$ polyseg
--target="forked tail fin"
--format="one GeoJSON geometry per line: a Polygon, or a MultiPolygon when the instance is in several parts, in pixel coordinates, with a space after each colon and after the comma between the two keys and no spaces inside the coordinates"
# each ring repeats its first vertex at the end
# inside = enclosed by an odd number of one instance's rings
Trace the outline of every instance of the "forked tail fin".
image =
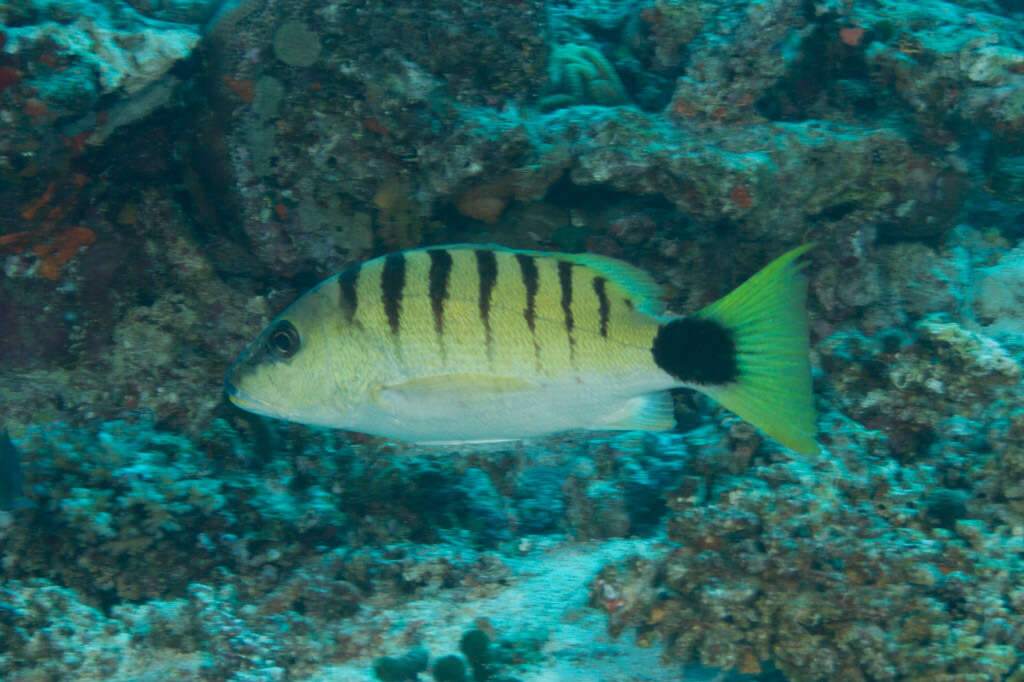
{"type": "Polygon", "coordinates": [[[796,248],[779,257],[727,295],[694,314],[662,325],[655,340],[653,350],[656,362],[667,372],[710,396],[724,406],[791,449],[808,454],[817,453],[815,414],[808,356],[809,342],[805,304],[806,283],[796,259],[814,246],[810,244],[796,248]]]}

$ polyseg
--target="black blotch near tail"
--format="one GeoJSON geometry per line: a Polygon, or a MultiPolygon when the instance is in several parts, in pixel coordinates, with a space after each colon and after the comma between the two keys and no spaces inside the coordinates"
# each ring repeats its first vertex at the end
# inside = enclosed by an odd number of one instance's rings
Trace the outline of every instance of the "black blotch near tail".
{"type": "Polygon", "coordinates": [[[739,374],[735,341],[732,331],[713,320],[696,318],[681,318],[665,323],[660,327],[652,345],[653,359],[659,367],[677,379],[688,383],[705,385],[730,383],[738,379],[739,374]]]}

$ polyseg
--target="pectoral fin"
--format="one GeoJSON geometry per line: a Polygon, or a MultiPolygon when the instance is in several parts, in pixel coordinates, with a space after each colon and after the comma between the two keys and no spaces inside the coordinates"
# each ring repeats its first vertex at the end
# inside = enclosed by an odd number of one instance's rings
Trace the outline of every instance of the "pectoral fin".
{"type": "Polygon", "coordinates": [[[487,375],[457,374],[417,378],[398,384],[382,387],[379,396],[391,402],[434,404],[438,401],[455,402],[461,404],[465,404],[537,389],[535,384],[518,378],[487,375]]]}

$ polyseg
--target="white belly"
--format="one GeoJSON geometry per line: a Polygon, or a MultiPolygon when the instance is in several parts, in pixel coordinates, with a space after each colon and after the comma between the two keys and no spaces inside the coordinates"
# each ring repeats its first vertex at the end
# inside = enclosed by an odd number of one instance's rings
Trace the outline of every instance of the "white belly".
{"type": "Polygon", "coordinates": [[[624,387],[621,381],[571,379],[536,385],[520,390],[480,391],[457,385],[432,387],[429,393],[419,390],[388,389],[347,415],[340,427],[395,439],[419,443],[512,440],[571,430],[633,428],[632,418],[648,409],[651,402],[650,392],[670,387],[670,383],[658,378],[624,387]]]}

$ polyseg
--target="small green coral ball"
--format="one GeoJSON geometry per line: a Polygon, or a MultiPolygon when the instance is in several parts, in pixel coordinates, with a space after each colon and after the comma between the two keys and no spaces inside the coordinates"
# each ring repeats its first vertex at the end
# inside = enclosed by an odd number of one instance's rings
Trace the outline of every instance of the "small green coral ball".
{"type": "Polygon", "coordinates": [[[385,682],[403,682],[409,679],[407,668],[401,660],[393,657],[383,657],[376,659],[373,663],[373,671],[378,680],[385,682]]]}
{"type": "Polygon", "coordinates": [[[436,682],[465,682],[466,678],[465,671],[465,667],[461,659],[453,654],[439,659],[434,664],[431,671],[436,682]]]}
{"type": "Polygon", "coordinates": [[[427,666],[428,654],[424,649],[418,648],[413,650],[401,657],[383,657],[376,659],[373,663],[373,671],[378,680],[382,682],[406,682],[417,679],[417,673],[425,670],[427,666]]]}
{"type": "Polygon", "coordinates": [[[473,629],[466,632],[462,637],[460,641],[460,649],[474,667],[487,663],[490,659],[490,651],[489,653],[490,640],[489,636],[483,631],[479,629],[473,629]]]}
{"type": "Polygon", "coordinates": [[[315,63],[321,53],[321,45],[317,34],[302,23],[297,21],[288,21],[278,27],[273,38],[273,50],[278,59],[291,66],[300,67],[307,67],[315,63]]]}

